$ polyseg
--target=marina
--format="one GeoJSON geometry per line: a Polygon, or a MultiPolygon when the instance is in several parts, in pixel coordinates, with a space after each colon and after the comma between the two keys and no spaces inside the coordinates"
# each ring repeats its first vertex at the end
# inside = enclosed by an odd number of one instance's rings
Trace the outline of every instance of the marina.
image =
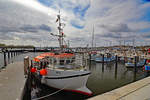
{"type": "Polygon", "coordinates": [[[150,6],[150,0],[98,0],[20,0],[0,0],[0,23],[1,21],[0,28],[0,100],[150,100],[150,33],[150,16],[149,12],[150,6]]]}
{"type": "MultiPolygon", "coordinates": [[[[97,63],[93,61],[88,61],[88,65],[87,70],[88,68],[91,72],[91,74],[89,77],[87,82],[87,86],[92,92],[93,93],[92,96],[84,96],[80,94],[66,91],[59,91],[61,92],[54,94],[56,95],[46,97],[46,100],[52,99],[52,98],[56,100],[60,100],[60,98],[63,100],[65,100],[74,97],[75,99],[79,99],[81,100],[86,99],[108,92],[112,90],[137,81],[146,77],[149,76],[148,74],[144,72],[142,68],[137,68],[136,71],[136,75],[135,73],[135,69],[133,68],[127,69],[124,62],[118,60],[116,63],[116,61],[107,63],[97,63]],[[65,94],[66,96],[63,95],[65,94]]],[[[17,56],[14,56],[12,59],[10,56],[10,61],[14,62],[6,65],[6,71],[8,66],[8,68],[14,65],[12,64],[19,61],[21,61],[21,63],[26,55],[30,57],[33,58],[42,53],[38,52],[37,53],[33,52],[27,52],[29,53],[24,53],[17,56]]],[[[42,85],[38,87],[41,88],[41,96],[45,96],[55,92],[59,90],[58,89],[50,88],[45,85],[42,85]]],[[[21,66],[22,73],[20,74],[24,75],[23,69],[23,65],[21,64],[18,65],[21,66]]],[[[6,73],[7,75],[7,72],[6,72],[2,69],[0,73],[6,73]]],[[[25,82],[26,78],[22,76],[22,80],[25,82]]],[[[25,90],[21,90],[24,91],[24,95],[27,95],[25,89],[25,90]]],[[[8,56],[6,56],[7,60],[8,63],[8,56]]],[[[2,58],[0,59],[3,59],[3,55],[2,58]]],[[[20,88],[24,88],[24,85],[23,87],[20,88]]],[[[4,93],[7,94],[7,93],[8,92],[4,93]]],[[[23,84],[25,85],[25,83],[23,84]]],[[[25,100],[24,98],[23,100],[25,100]]],[[[26,100],[28,100],[27,98],[26,100]]],[[[10,86],[11,88],[11,85],[10,86]]],[[[23,99],[23,96],[22,97],[23,99]]]]}

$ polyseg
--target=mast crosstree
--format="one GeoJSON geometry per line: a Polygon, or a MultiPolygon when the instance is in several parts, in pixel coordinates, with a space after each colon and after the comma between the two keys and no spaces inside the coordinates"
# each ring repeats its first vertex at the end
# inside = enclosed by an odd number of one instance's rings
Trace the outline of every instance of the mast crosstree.
{"type": "Polygon", "coordinates": [[[58,37],[59,45],[61,51],[63,51],[64,45],[64,38],[65,36],[63,31],[63,27],[65,25],[66,24],[62,23],[61,22],[60,10],[59,13],[57,16],[56,22],[58,22],[58,28],[57,26],[58,30],[58,35],[56,34],[50,33],[51,35],[56,36],[58,37]],[[63,26],[62,26],[62,25],[63,25],[63,26]]]}

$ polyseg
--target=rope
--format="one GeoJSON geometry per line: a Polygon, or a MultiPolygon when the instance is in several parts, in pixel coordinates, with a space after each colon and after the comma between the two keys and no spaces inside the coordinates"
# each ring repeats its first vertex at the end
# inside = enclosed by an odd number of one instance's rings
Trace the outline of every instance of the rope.
{"type": "Polygon", "coordinates": [[[60,92],[66,88],[68,86],[66,86],[61,89],[57,91],[44,96],[37,98],[31,100],[39,100],[53,95],[60,92]]]}

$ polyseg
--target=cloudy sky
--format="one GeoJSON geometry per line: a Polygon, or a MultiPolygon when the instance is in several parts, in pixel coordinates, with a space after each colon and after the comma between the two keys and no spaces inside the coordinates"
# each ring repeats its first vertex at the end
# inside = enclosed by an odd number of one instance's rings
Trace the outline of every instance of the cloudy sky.
{"type": "Polygon", "coordinates": [[[126,44],[131,44],[134,39],[137,45],[143,45],[150,44],[150,0],[0,0],[0,43],[20,45],[50,46],[54,46],[58,45],[57,38],[50,36],[51,32],[56,34],[58,33],[56,20],[56,16],[59,10],[61,11],[62,22],[66,24],[64,30],[65,35],[66,33],[66,41],[70,41],[71,46],[80,46],[85,47],[88,43],[91,47],[92,36],[93,26],[94,28],[94,43],[97,46],[102,46],[115,45],[119,44],[119,41],[122,41],[122,45],[124,40],[126,44]]]}

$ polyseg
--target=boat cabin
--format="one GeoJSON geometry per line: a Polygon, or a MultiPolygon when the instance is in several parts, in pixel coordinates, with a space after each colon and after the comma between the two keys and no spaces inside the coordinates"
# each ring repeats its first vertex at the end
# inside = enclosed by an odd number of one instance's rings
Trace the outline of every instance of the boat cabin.
{"type": "Polygon", "coordinates": [[[49,55],[45,53],[43,54],[41,54],[41,55],[34,58],[34,62],[37,67],[41,69],[42,68],[41,66],[49,67],[58,68],[63,68],[67,69],[65,68],[69,69],[74,68],[86,66],[83,64],[83,59],[80,54],[80,56],[78,55],[77,57],[75,54],[69,53],[53,54],[49,54],[49,55]]]}

